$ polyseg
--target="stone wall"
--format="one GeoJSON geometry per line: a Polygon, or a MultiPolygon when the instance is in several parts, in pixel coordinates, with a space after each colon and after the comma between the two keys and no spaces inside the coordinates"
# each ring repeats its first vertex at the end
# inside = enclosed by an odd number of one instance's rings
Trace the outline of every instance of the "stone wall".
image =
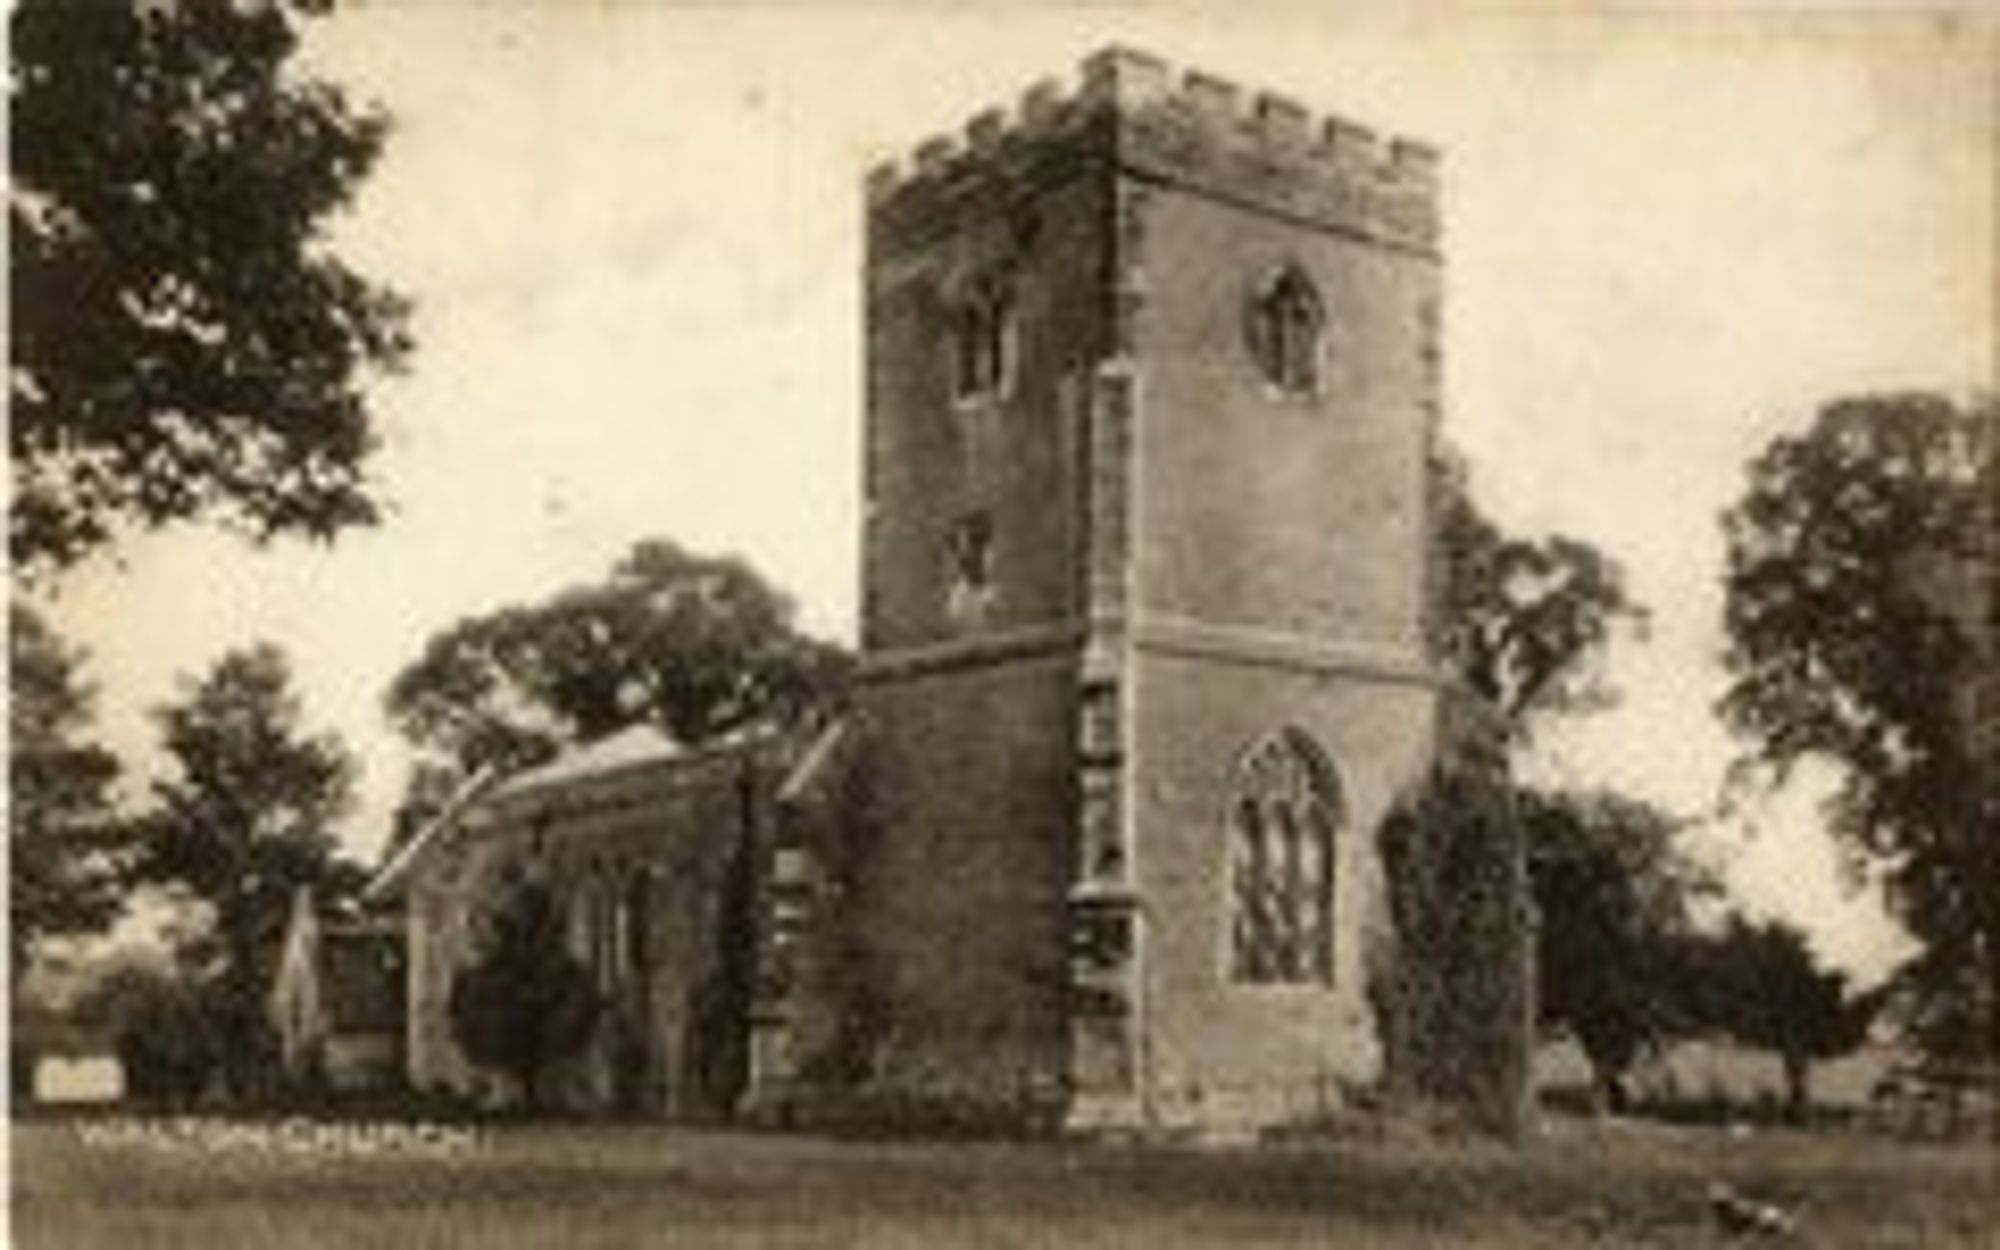
{"type": "Polygon", "coordinates": [[[1381,1072],[1381,1051],[1367,983],[1371,964],[1389,919],[1382,893],[1383,871],[1376,831],[1406,780],[1419,774],[1428,761],[1433,725],[1432,695],[1422,684],[1314,673],[1244,657],[1190,656],[1145,647],[1135,667],[1134,801],[1135,877],[1140,900],[1144,984],[1134,1008],[1151,1115],[1161,1123],[1262,1124],[1306,1119],[1341,1110],[1351,1090],[1373,1083],[1381,1072]],[[1342,814],[1334,833],[1331,983],[1245,984],[1231,981],[1228,968],[1231,895],[1227,857],[1232,774],[1239,761],[1261,741],[1280,730],[1300,731],[1323,749],[1339,780],[1342,814]]]}
{"type": "Polygon", "coordinates": [[[1421,323],[1439,282],[1434,265],[1181,191],[1150,194],[1144,209],[1144,302],[1135,318],[1140,404],[1136,428],[1137,608],[1143,616],[1239,627],[1380,654],[1386,664],[1421,665],[1422,580],[1426,557],[1425,457],[1432,435],[1421,323]],[[1316,285],[1327,308],[1319,385],[1311,395],[1273,394],[1252,361],[1244,323],[1258,285],[1281,268],[1296,269],[1316,285]]]}
{"type": "Polygon", "coordinates": [[[986,189],[994,198],[956,206],[943,219],[926,217],[897,231],[880,225],[871,240],[866,339],[868,345],[862,645],[869,660],[892,658],[898,652],[1066,622],[1077,612],[1074,557],[1080,525],[1076,492],[1078,368],[1101,338],[1100,270],[1105,188],[1081,177],[1047,187],[1020,186],[997,175],[986,189]],[[983,281],[1005,282],[1012,303],[1011,358],[1003,388],[970,397],[952,394],[950,318],[970,286],[983,281]],[[977,510],[991,518],[993,594],[975,608],[953,612],[946,547],[953,522],[977,510]]]}
{"type": "Polygon", "coordinates": [[[1431,756],[1436,698],[1423,638],[1427,522],[1423,485],[1435,407],[1427,319],[1437,297],[1437,267],[1424,253],[1287,213],[1290,176],[1244,174],[1226,202],[1204,183],[1144,187],[1125,233],[1127,285],[1143,293],[1129,314],[1137,398],[1129,473],[1132,544],[1126,627],[1132,838],[1145,979],[1133,1009],[1150,1117],[1166,1122],[1261,1124],[1329,1115],[1380,1074],[1380,1042],[1367,988],[1367,965],[1387,926],[1377,829],[1399,793],[1422,776],[1431,756]],[[1227,858],[1231,768],[1262,740],[1289,729],[1318,744],[1339,779],[1343,811],[1334,846],[1333,973],[1330,984],[1234,984],[1227,975],[1230,893],[1227,858]],[[1327,310],[1315,387],[1282,394],[1256,368],[1245,327],[1259,286],[1287,268],[1308,278],[1327,310]]]}
{"type": "Polygon", "coordinates": [[[754,746],[659,761],[473,800],[413,866],[407,887],[410,958],[409,1074],[415,1088],[504,1101],[513,1091],[467,1064],[452,1037],[448,1006],[452,979],[474,958],[484,909],[497,897],[503,872],[525,872],[548,883],[566,913],[570,953],[592,971],[604,1010],[587,1051],[552,1075],[548,1087],[562,1105],[696,1116],[727,1114],[747,1080],[749,982],[755,935],[754,886],[771,817],[780,760],[769,746],[754,746]]]}
{"type": "Polygon", "coordinates": [[[851,918],[861,926],[863,955],[880,998],[869,1080],[899,1096],[967,1101],[999,1112],[1048,1095],[1062,1080],[1065,1054],[1065,938],[1063,900],[1068,881],[1070,821],[1074,806],[1071,744],[1063,730],[1072,703],[1072,664],[1061,654],[986,664],[870,687],[863,698],[869,733],[859,763],[868,773],[869,806],[854,816],[868,826],[856,843],[859,898],[851,918]]]}
{"type": "MultiPolygon", "coordinates": [[[[866,802],[846,814],[835,873],[849,885],[837,911],[842,933],[815,937],[844,952],[832,977],[849,999],[807,1010],[839,1026],[800,1025],[803,1034],[841,1037],[839,1063],[800,1056],[803,1068],[840,1071],[861,1098],[1008,1117],[1059,1097],[1068,1058],[1065,894],[1071,879],[1077,798],[1073,740],[1083,592],[1087,388],[1106,345],[1105,254],[1111,200],[1101,146],[1085,124],[965,165],[949,177],[875,200],[868,239],[863,674],[855,768],[865,773],[866,802]],[[1002,366],[989,385],[966,389],[955,376],[958,318],[984,292],[999,292],[1006,308],[1002,366]],[[979,517],[990,549],[984,584],[968,588],[952,558],[955,527],[979,517]]],[[[981,124],[971,141],[998,140],[981,124]]]]}

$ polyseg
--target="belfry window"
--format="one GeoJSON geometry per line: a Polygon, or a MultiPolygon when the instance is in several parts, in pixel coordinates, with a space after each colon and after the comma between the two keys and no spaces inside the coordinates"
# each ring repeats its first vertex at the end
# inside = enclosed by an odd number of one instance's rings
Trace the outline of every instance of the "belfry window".
{"type": "Polygon", "coordinates": [[[1319,389],[1321,347],[1324,331],[1324,313],[1320,298],[1310,279],[1300,269],[1288,266],[1260,285],[1253,298],[1249,314],[1248,337],[1256,364],[1268,383],[1285,394],[1310,395],[1319,389]]]}
{"type": "Polygon", "coordinates": [[[991,515],[983,510],[965,514],[954,523],[946,536],[945,547],[948,581],[948,612],[956,619],[976,618],[989,603],[993,588],[993,527],[991,515]]]}
{"type": "Polygon", "coordinates": [[[1289,729],[1260,743],[1240,761],[1235,775],[1228,830],[1231,890],[1230,971],[1233,980],[1250,983],[1328,983],[1332,980],[1334,835],[1339,821],[1340,801],[1335,773],[1315,744],[1301,733],[1289,729]]]}
{"type": "Polygon", "coordinates": [[[953,397],[962,400],[1005,393],[1012,364],[1013,336],[1011,297],[1003,283],[988,280],[975,283],[953,312],[952,332],[953,397]]]}
{"type": "Polygon", "coordinates": [[[953,526],[948,541],[948,554],[954,579],[971,590],[983,590],[990,585],[992,574],[992,524],[990,514],[980,511],[965,515],[953,526]]]}

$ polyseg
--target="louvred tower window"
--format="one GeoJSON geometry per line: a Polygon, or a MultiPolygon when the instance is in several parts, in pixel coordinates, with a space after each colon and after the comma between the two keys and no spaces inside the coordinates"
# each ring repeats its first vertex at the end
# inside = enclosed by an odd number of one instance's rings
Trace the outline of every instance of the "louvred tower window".
{"type": "Polygon", "coordinates": [[[960,400],[1005,395],[1012,366],[1013,344],[1012,301],[1005,284],[991,279],[974,283],[954,311],[952,327],[952,357],[953,397],[960,400]]]}

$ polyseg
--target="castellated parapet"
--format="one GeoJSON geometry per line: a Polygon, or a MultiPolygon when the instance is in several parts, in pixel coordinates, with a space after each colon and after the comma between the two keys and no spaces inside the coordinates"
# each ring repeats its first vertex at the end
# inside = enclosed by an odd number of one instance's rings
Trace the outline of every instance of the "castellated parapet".
{"type": "Polygon", "coordinates": [[[1144,52],[1113,46],[1086,58],[1074,90],[1046,79],[1024,91],[1011,115],[997,107],[975,114],[960,135],[938,135],[919,144],[907,160],[874,166],[867,180],[872,244],[894,250],[899,242],[918,242],[960,205],[990,205],[1013,184],[1024,192],[1045,185],[1090,162],[1110,161],[1132,176],[1178,186],[1394,247],[1434,257],[1439,248],[1436,149],[1410,138],[1388,137],[1339,116],[1316,117],[1299,102],[1269,92],[1245,93],[1231,82],[1194,69],[1178,74],[1167,62],[1144,52]]]}

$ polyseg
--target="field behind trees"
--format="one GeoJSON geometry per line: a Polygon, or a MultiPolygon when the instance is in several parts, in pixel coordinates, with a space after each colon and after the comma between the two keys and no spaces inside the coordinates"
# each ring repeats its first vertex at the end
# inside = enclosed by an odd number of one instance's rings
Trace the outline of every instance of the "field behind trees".
{"type": "Polygon", "coordinates": [[[1031,1143],[841,1141],[645,1125],[505,1125],[484,1127],[451,1151],[307,1152],[242,1145],[87,1140],[78,1121],[16,1124],[13,1131],[13,1237],[22,1247],[286,1247],[376,1245],[509,1247],[648,1245],[739,1247],[1143,1246],[1150,1250],[1214,1246],[1456,1247],[1695,1246],[1735,1244],[1714,1218],[1712,1184],[1794,1213],[1797,1230],[1764,1244],[1839,1247],[1987,1247],[2000,1215],[1994,1148],[1987,1143],[1919,1144],[1857,1134],[1745,1133],[1555,1119],[1541,1136],[1522,1148],[1412,1138],[1210,1149],[1031,1143]]]}

